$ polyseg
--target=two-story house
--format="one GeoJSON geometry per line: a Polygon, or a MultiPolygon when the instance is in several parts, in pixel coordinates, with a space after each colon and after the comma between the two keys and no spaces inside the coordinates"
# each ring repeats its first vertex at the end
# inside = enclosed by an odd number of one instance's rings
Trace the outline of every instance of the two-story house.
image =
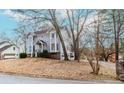
{"type": "MultiPolygon", "coordinates": [[[[26,46],[27,54],[32,57],[34,56],[37,57],[37,53],[39,52],[43,52],[43,50],[47,50],[51,55],[52,57],[58,59],[63,60],[64,58],[63,50],[62,47],[59,37],[56,32],[55,30],[51,29],[43,29],[43,30],[35,32],[31,32],[27,34],[26,46]]],[[[66,49],[68,54],[68,58],[71,60],[75,59],[74,58],[74,54],[72,50],[72,46],[67,43],[69,42],[65,40],[66,49]]],[[[64,39],[66,39],[65,37],[64,39]]]]}

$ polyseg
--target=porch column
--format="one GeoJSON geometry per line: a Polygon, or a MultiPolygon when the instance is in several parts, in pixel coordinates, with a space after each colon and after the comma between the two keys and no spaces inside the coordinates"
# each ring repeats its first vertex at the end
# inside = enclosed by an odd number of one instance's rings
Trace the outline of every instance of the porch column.
{"type": "Polygon", "coordinates": [[[33,57],[33,37],[32,35],[31,44],[31,57],[33,57]]]}
{"type": "Polygon", "coordinates": [[[55,52],[57,52],[57,44],[56,33],[54,33],[55,37],[55,52]]]}
{"type": "Polygon", "coordinates": [[[35,45],[35,57],[37,57],[37,45],[35,45]]]}
{"type": "Polygon", "coordinates": [[[50,39],[49,37],[50,41],[50,53],[51,51],[51,31],[50,34],[50,39]]]}
{"type": "Polygon", "coordinates": [[[41,45],[41,50],[43,53],[43,42],[41,45]]]}

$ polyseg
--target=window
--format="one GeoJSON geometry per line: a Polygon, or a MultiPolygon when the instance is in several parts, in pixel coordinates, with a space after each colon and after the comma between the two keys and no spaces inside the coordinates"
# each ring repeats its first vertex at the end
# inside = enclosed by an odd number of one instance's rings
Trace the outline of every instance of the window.
{"type": "Polygon", "coordinates": [[[56,44],[57,50],[59,50],[59,44],[58,43],[56,44]]]}
{"type": "Polygon", "coordinates": [[[52,38],[54,38],[55,34],[53,32],[52,34],[52,38]]]}
{"type": "Polygon", "coordinates": [[[29,46],[29,52],[31,52],[31,46],[29,46]]]}
{"type": "Polygon", "coordinates": [[[4,54],[4,56],[15,56],[15,54],[14,54],[8,53],[10,54],[4,54]]]}
{"type": "Polygon", "coordinates": [[[71,46],[71,50],[73,53],[74,49],[72,43],[71,46]]]}
{"type": "Polygon", "coordinates": [[[15,51],[15,47],[13,47],[14,52],[15,51]]]}
{"type": "Polygon", "coordinates": [[[55,50],[55,44],[53,42],[51,45],[51,50],[55,50]]]}

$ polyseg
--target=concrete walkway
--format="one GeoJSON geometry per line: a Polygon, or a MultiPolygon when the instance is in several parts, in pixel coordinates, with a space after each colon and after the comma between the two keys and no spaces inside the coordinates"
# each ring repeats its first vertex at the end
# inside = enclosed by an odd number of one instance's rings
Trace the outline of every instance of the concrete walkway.
{"type": "Polygon", "coordinates": [[[110,80],[101,80],[89,81],[85,81],[71,80],[67,80],[53,79],[40,78],[28,77],[22,76],[12,75],[0,74],[0,84],[123,84],[123,82],[115,80],[116,81],[110,80]]]}

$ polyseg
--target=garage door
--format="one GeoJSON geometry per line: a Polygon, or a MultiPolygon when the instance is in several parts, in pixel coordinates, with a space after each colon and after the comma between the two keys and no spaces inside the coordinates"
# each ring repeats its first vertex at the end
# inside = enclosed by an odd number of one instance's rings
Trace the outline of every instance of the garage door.
{"type": "Polygon", "coordinates": [[[4,58],[6,59],[11,58],[16,58],[16,54],[4,54],[4,58]]]}

